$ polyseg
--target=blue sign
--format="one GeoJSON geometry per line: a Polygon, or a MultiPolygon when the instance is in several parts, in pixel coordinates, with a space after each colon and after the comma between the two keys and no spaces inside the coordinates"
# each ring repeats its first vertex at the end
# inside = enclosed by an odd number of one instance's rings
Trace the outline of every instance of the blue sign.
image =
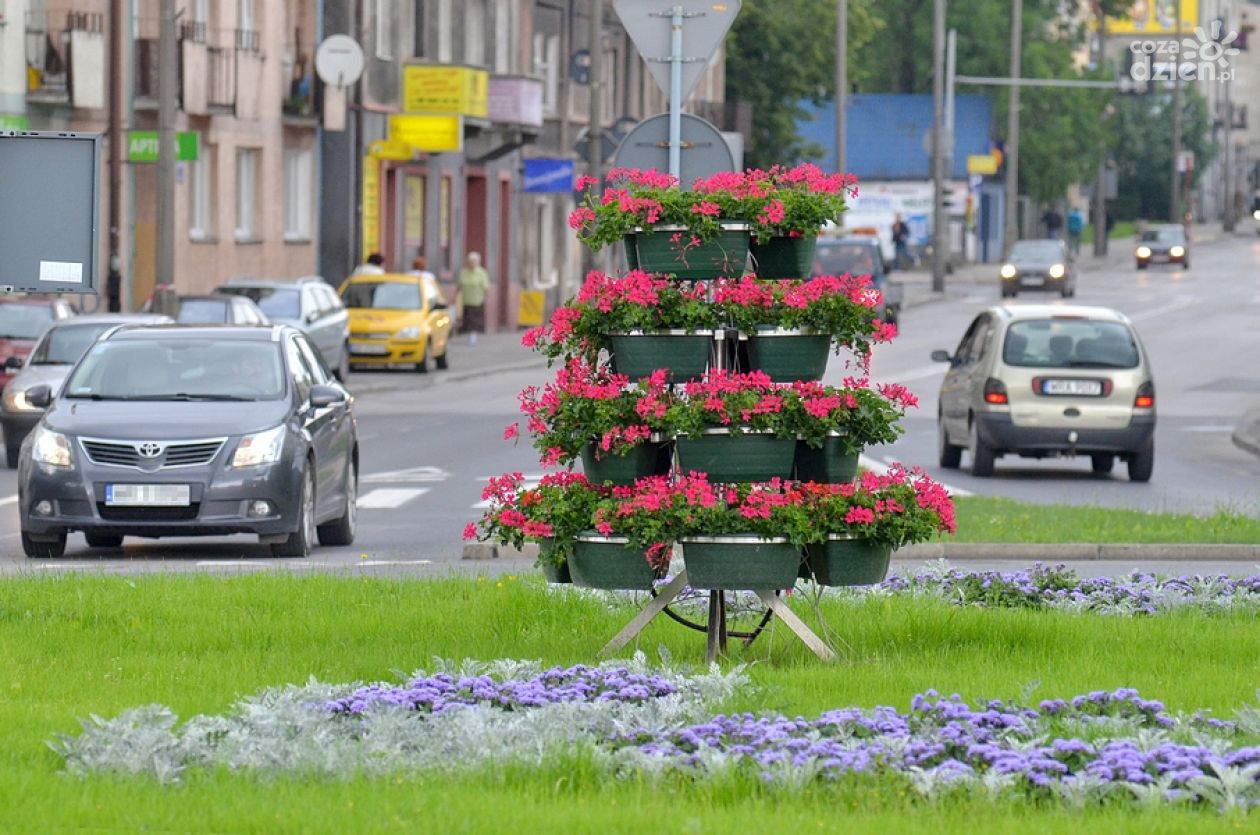
{"type": "Polygon", "coordinates": [[[523,191],[528,192],[569,192],[573,190],[574,163],[571,159],[524,159],[523,191]]]}

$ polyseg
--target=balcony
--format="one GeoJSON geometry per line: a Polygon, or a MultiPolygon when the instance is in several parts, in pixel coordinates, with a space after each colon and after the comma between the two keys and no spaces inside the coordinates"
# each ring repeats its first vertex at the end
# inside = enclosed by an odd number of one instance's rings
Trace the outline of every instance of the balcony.
{"type": "MultiPolygon", "coordinates": [[[[76,33],[86,33],[98,39],[104,39],[104,14],[95,12],[63,11],[53,12],[41,10],[27,12],[25,23],[26,69],[27,77],[26,92],[28,101],[49,104],[69,104],[71,99],[73,72],[72,44],[79,39],[76,33]]],[[[103,43],[98,45],[103,50],[103,43]]]]}
{"type": "MultiPolygon", "coordinates": [[[[233,112],[237,104],[238,57],[242,52],[256,57],[259,43],[258,33],[253,31],[212,29],[203,21],[183,21],[177,27],[179,61],[176,68],[179,107],[189,113],[233,112]]],[[[140,109],[155,109],[158,105],[158,81],[160,73],[159,47],[160,21],[152,17],[137,20],[138,37],[135,42],[136,68],[134,79],[135,106],[140,109]]]]}

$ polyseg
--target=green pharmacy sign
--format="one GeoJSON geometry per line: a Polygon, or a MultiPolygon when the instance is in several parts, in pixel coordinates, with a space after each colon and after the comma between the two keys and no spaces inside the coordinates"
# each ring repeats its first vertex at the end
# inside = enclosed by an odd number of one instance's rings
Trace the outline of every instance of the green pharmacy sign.
{"type": "MultiPolygon", "coordinates": [[[[158,162],[160,144],[158,131],[147,131],[133,130],[128,132],[128,161],[135,163],[154,163],[158,162]]],[[[177,157],[177,161],[197,162],[199,145],[197,132],[176,132],[177,157]]]]}
{"type": "Polygon", "coordinates": [[[27,117],[22,115],[16,115],[0,114],[0,131],[27,131],[29,128],[29,122],[27,117]]]}

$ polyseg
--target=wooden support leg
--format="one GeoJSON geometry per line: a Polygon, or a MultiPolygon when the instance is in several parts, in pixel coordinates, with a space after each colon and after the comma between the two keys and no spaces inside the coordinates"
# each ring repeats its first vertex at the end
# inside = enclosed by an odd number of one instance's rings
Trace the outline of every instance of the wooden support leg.
{"type": "Polygon", "coordinates": [[[824,643],[787,605],[774,591],[759,590],[755,592],[765,605],[777,616],[821,659],[825,661],[835,660],[836,656],[833,650],[824,643]]]}
{"type": "Polygon", "coordinates": [[[657,595],[619,632],[600,651],[600,655],[607,655],[624,647],[640,633],[652,619],[664,609],[687,585],[687,574],[685,570],[680,572],[668,583],[657,591],[657,595]]]}

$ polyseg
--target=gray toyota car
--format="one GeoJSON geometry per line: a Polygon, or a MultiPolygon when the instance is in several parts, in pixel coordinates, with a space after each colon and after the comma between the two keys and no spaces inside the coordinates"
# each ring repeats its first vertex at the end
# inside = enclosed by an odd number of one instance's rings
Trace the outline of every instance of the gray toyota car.
{"type": "Polygon", "coordinates": [[[254,534],[279,557],[306,557],[312,544],[337,545],[352,544],[356,525],[358,445],[352,398],[335,380],[305,336],[290,327],[179,326],[119,327],[102,335],[73,369],[59,393],[44,385],[29,389],[27,399],[48,411],[23,444],[18,469],[19,513],[22,546],[28,557],[58,557],[65,551],[68,531],[83,531],[91,548],[119,548],[125,536],[156,537],[254,534]]]}

